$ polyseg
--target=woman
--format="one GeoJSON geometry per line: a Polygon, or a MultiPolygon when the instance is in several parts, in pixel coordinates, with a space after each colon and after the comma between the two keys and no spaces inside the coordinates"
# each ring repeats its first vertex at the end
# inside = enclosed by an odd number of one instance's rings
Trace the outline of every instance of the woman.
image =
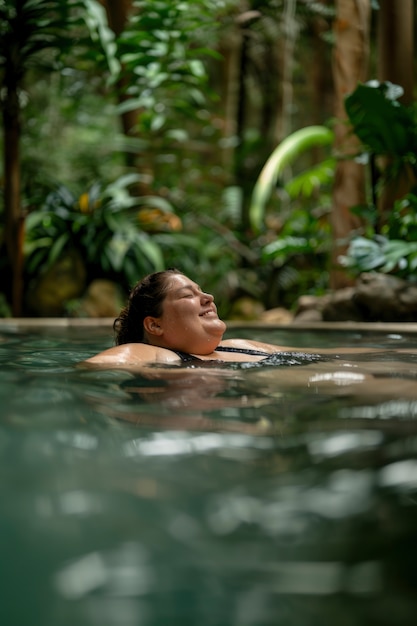
{"type": "Polygon", "coordinates": [[[259,361],[282,350],[276,346],[255,341],[240,339],[221,340],[227,325],[219,319],[213,296],[202,291],[198,285],[178,270],[170,269],[151,274],[138,282],[131,292],[128,303],[114,323],[117,345],[100,353],[85,361],[86,364],[125,367],[138,365],[196,363],[207,361],[216,362],[246,362],[259,361]]]}

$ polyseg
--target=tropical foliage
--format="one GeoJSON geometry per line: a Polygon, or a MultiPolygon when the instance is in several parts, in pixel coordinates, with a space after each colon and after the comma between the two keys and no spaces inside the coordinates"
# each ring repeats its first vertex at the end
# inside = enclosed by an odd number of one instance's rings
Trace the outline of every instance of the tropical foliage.
{"type": "MultiPolygon", "coordinates": [[[[410,193],[400,200],[395,202],[387,223],[382,229],[381,233],[376,232],[372,222],[368,221],[368,236],[359,235],[352,239],[346,256],[342,258],[343,264],[355,274],[373,270],[385,273],[392,273],[412,281],[416,281],[417,257],[417,195],[410,193]]],[[[374,215],[368,213],[368,217],[374,215]]]]}
{"type": "MultiPolygon", "coordinates": [[[[96,184],[77,198],[67,187],[60,187],[49,193],[39,210],[31,212],[26,221],[26,270],[30,276],[45,271],[65,252],[71,249],[79,251],[85,262],[90,275],[90,279],[103,274],[121,279],[125,287],[134,283],[138,272],[145,273],[162,269],[164,264],[161,250],[154,240],[140,227],[141,214],[140,207],[144,205],[148,206],[155,202],[156,198],[135,200],[129,195],[127,187],[134,182],[131,176],[121,179],[103,190],[96,184]]],[[[163,201],[159,199],[159,206],[164,205],[163,201]]],[[[162,206],[165,210],[170,211],[170,207],[162,206]]]]}
{"type": "Polygon", "coordinates": [[[413,106],[407,107],[398,102],[403,90],[395,84],[374,82],[359,86],[346,100],[346,109],[354,131],[362,141],[363,151],[360,158],[370,164],[371,176],[370,203],[364,207],[351,208],[361,215],[366,225],[364,233],[353,237],[346,255],[342,260],[343,264],[354,273],[373,270],[389,273],[393,272],[407,279],[415,280],[415,272],[417,264],[417,109],[413,106]],[[397,185],[403,176],[408,176],[415,186],[413,191],[395,200],[384,222],[380,223],[380,213],[377,208],[378,200],[389,185],[397,185]],[[377,162],[384,156],[384,161],[377,162]]]}
{"type": "MultiPolygon", "coordinates": [[[[249,213],[254,230],[259,232],[265,212],[267,202],[278,181],[278,177],[283,174],[285,168],[294,163],[299,154],[309,148],[324,145],[328,146],[332,144],[334,137],[333,133],[327,127],[314,126],[299,130],[286,137],[270,156],[264,166],[254,187],[249,213]]],[[[319,189],[323,183],[329,183],[332,178],[335,160],[328,159],[319,168],[316,164],[309,172],[305,172],[297,177],[297,180],[287,185],[287,189],[293,197],[297,193],[308,195],[312,195],[314,186],[319,189]]]]}
{"type": "Polygon", "coordinates": [[[170,138],[183,139],[182,128],[172,128],[173,121],[180,122],[187,118],[196,116],[196,111],[206,103],[208,75],[202,59],[210,56],[219,59],[219,54],[212,48],[208,47],[209,33],[215,29],[215,2],[187,2],[169,3],[163,0],[155,0],[151,3],[141,0],[136,0],[133,4],[135,12],[117,41],[118,51],[122,75],[130,77],[126,93],[128,97],[118,111],[130,108],[141,110],[140,122],[141,130],[150,130],[157,131],[168,126],[170,138]]]}
{"type": "MultiPolygon", "coordinates": [[[[226,316],[236,298],[248,294],[267,306],[292,305],[301,293],[321,293],[328,285],[332,233],[330,221],[335,164],[329,120],[331,88],[324,72],[330,57],[336,8],[329,3],[271,1],[244,6],[232,0],[128,1],[112,7],[129,7],[122,30],[113,31],[107,22],[106,3],[95,0],[21,0],[17,3],[6,0],[0,3],[0,66],[5,164],[4,209],[6,227],[3,238],[12,254],[12,270],[19,269],[14,256],[25,233],[23,256],[18,253],[26,286],[31,285],[69,250],[77,250],[83,258],[88,278],[110,277],[127,289],[141,274],[166,266],[178,266],[220,296],[226,316]],[[132,123],[127,132],[121,121],[128,114],[132,123]],[[315,105],[310,107],[311,91],[315,90],[315,105]]],[[[399,199],[389,220],[377,219],[377,199],[384,183],[406,170],[415,176],[415,117],[413,109],[398,104],[396,87],[363,85],[345,101],[352,128],[364,145],[361,160],[368,159],[371,181],[368,205],[354,210],[370,217],[360,234],[386,253],[393,241],[403,242],[380,266],[387,271],[411,272],[414,265],[412,224],[415,219],[415,193],[399,199]],[[406,230],[396,230],[394,214],[406,230]]],[[[10,298],[10,262],[3,253],[0,290],[10,298]]],[[[365,257],[350,252],[344,261],[350,271],[366,267],[365,257]]]]}
{"type": "Polygon", "coordinates": [[[0,90],[3,128],[4,156],[4,235],[5,250],[8,260],[6,275],[11,277],[11,299],[14,314],[21,314],[23,286],[22,278],[23,268],[22,243],[24,228],[24,213],[22,209],[21,188],[21,161],[20,154],[22,130],[22,111],[28,96],[25,86],[25,81],[30,70],[35,66],[40,70],[48,73],[62,68],[62,60],[74,46],[74,37],[77,37],[79,50],[88,47],[88,39],[80,27],[84,20],[84,15],[93,16],[92,22],[95,36],[97,23],[95,18],[97,3],[93,0],[71,0],[65,3],[48,0],[21,0],[14,2],[3,0],[0,5],[0,90]]]}
{"type": "Polygon", "coordinates": [[[358,86],[356,90],[345,99],[346,110],[354,132],[361,140],[364,150],[370,157],[381,156],[389,157],[390,161],[385,165],[384,176],[385,181],[397,177],[409,166],[417,175],[417,127],[416,108],[402,105],[398,100],[403,94],[403,90],[400,86],[385,82],[371,81],[366,84],[358,86]]]}

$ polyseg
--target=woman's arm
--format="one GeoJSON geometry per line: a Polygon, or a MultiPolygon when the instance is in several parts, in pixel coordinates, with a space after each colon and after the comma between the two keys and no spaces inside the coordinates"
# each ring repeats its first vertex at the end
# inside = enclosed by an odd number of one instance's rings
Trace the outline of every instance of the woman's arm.
{"type": "Polygon", "coordinates": [[[82,362],[82,365],[102,366],[111,367],[124,367],[134,365],[143,365],[155,363],[180,363],[180,358],[173,351],[163,348],[142,343],[129,343],[113,347],[103,351],[82,362]]]}

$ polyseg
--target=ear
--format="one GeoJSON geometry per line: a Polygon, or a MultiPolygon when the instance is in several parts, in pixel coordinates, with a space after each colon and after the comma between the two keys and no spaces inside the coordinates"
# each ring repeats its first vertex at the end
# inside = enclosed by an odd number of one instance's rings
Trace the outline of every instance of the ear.
{"type": "Polygon", "coordinates": [[[152,316],[148,316],[144,318],[143,322],[144,330],[150,335],[159,336],[162,334],[163,330],[159,323],[159,318],[151,317],[152,316]]]}

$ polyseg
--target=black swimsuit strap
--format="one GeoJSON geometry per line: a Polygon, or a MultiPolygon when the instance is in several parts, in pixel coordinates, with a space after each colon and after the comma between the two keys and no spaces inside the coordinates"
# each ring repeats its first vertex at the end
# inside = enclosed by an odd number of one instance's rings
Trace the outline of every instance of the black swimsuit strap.
{"type": "Polygon", "coordinates": [[[182,362],[186,363],[196,361],[202,361],[204,360],[197,357],[187,353],[179,351],[173,350],[173,352],[179,356],[182,362]]]}
{"type": "Polygon", "coordinates": [[[270,356],[270,353],[269,353],[262,351],[251,349],[233,347],[225,346],[218,346],[215,351],[221,351],[225,352],[238,353],[256,356],[266,356],[264,357],[270,356]]]}
{"type": "MultiPolygon", "coordinates": [[[[234,347],[222,346],[218,346],[215,351],[220,351],[224,352],[245,354],[255,356],[260,356],[267,357],[271,354],[265,352],[251,349],[247,349],[234,347]]],[[[180,358],[182,362],[187,363],[197,361],[202,361],[204,360],[185,352],[178,351],[174,351],[180,358]]]]}
{"type": "MultiPolygon", "coordinates": [[[[305,365],[319,361],[329,360],[318,354],[298,352],[284,352],[268,353],[256,350],[239,348],[224,346],[218,346],[215,351],[231,352],[265,357],[259,362],[228,363],[229,366],[238,366],[242,369],[245,369],[262,365],[284,366],[305,365]]],[[[204,360],[190,354],[179,351],[173,351],[178,355],[183,363],[200,363],[206,366],[212,365],[216,366],[225,361],[213,360],[204,360]]]]}

